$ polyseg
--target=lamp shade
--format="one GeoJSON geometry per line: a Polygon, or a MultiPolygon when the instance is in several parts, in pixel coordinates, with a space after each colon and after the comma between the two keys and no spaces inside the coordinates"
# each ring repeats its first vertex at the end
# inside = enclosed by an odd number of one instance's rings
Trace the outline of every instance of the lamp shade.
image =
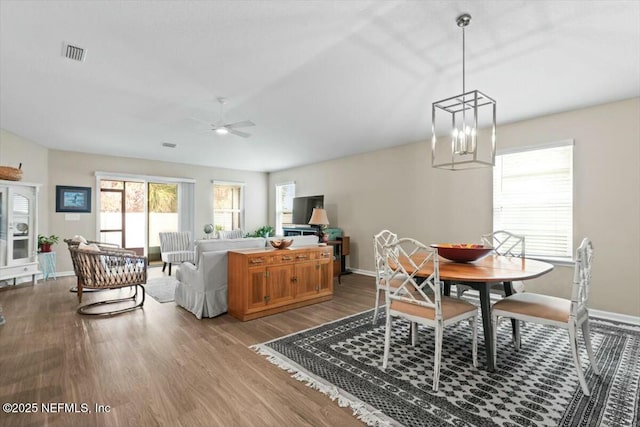
{"type": "Polygon", "coordinates": [[[308,223],[312,225],[329,225],[329,221],[327,215],[326,210],[322,208],[313,208],[312,214],[310,219],[308,223]]]}

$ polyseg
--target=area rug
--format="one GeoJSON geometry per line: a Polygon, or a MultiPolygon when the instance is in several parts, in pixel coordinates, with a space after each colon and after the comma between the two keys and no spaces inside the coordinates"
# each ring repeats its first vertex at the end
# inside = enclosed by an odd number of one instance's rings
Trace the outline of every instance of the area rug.
{"type": "Polygon", "coordinates": [[[173,276],[166,276],[162,277],[147,279],[147,283],[144,285],[146,294],[150,296],[161,303],[171,302],[175,300],[175,289],[178,282],[173,276]]]}
{"type": "MultiPolygon", "coordinates": [[[[498,332],[498,356],[496,373],[484,371],[485,362],[483,339],[479,325],[478,370],[472,367],[469,324],[465,322],[445,328],[439,392],[432,392],[433,356],[433,329],[420,327],[418,344],[413,348],[409,341],[409,324],[400,319],[394,320],[389,366],[386,371],[382,370],[384,335],[384,311],[374,327],[372,310],[251,347],[281,368],[293,373],[294,378],[327,395],[341,406],[350,406],[357,417],[369,425],[400,426],[639,426],[640,378],[640,327],[597,319],[591,321],[592,342],[601,373],[596,377],[589,367],[586,371],[586,379],[591,391],[591,397],[584,397],[576,375],[566,330],[526,323],[521,329],[522,345],[521,351],[515,351],[511,343],[511,327],[508,321],[501,322],[498,332]]],[[[586,369],[587,354],[583,349],[582,360],[586,369]]]]}

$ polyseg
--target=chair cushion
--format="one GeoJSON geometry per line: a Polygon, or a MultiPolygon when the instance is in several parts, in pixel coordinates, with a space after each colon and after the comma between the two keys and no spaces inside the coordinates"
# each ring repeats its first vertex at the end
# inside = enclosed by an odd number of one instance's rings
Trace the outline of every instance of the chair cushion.
{"type": "MultiPolygon", "coordinates": [[[[477,307],[471,303],[455,298],[443,296],[441,300],[442,314],[444,320],[450,319],[465,313],[477,311],[477,307]]],[[[421,317],[432,320],[435,320],[435,308],[429,307],[425,307],[420,305],[402,301],[392,300],[390,306],[391,310],[399,311],[409,315],[421,317]]]]}
{"type": "Polygon", "coordinates": [[[551,296],[532,293],[518,293],[505,298],[497,302],[493,305],[492,310],[502,312],[498,314],[507,316],[511,313],[551,320],[561,322],[568,322],[571,308],[571,300],[551,296]]]}
{"type": "Polygon", "coordinates": [[[193,262],[194,258],[195,251],[172,251],[170,252],[161,252],[161,258],[163,262],[173,263],[186,262],[186,261],[193,262]]]}
{"type": "Polygon", "coordinates": [[[218,238],[221,239],[235,239],[242,238],[243,236],[243,230],[241,229],[236,229],[232,230],[222,230],[218,231],[218,238]]]}

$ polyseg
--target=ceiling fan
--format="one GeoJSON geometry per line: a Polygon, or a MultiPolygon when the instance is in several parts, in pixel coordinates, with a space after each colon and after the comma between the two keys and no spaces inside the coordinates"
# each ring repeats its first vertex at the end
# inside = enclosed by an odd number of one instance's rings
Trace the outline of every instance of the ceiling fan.
{"type": "MultiPolygon", "coordinates": [[[[231,134],[245,138],[251,136],[251,134],[237,130],[237,128],[250,127],[255,125],[252,121],[246,120],[238,122],[230,123],[225,123],[224,118],[224,106],[227,100],[226,98],[222,97],[218,97],[217,100],[220,104],[220,116],[219,120],[215,123],[208,123],[213,131],[220,135],[224,135],[231,134]]],[[[194,119],[201,122],[206,123],[198,119],[194,119]]]]}

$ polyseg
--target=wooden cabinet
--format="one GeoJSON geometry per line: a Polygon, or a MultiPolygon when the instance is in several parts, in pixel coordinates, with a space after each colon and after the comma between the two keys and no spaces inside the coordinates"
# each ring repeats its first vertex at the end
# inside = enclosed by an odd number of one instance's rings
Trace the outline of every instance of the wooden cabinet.
{"type": "Polygon", "coordinates": [[[251,249],[228,251],[228,312],[233,316],[244,321],[331,299],[333,292],[333,277],[332,268],[333,250],[330,246],[322,247],[311,246],[284,250],[270,249],[251,249]]]}
{"type": "Polygon", "coordinates": [[[17,277],[32,276],[32,281],[35,285],[38,270],[37,251],[37,203],[38,185],[9,181],[0,180],[0,280],[13,278],[14,284],[17,277]]]}

